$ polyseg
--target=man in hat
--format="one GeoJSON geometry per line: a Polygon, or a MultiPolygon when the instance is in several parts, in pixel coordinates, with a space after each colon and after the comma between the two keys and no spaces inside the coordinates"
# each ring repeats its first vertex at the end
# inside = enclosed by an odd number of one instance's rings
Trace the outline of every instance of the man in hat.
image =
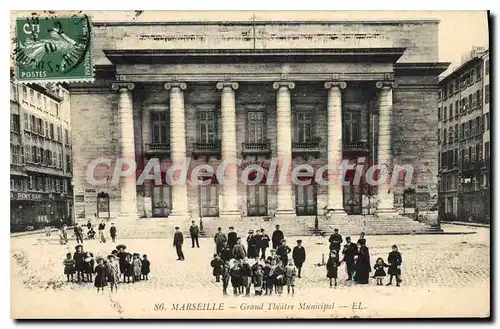
{"type": "Polygon", "coordinates": [[[222,228],[220,227],[219,226],[217,232],[214,236],[214,240],[216,247],[216,253],[219,254],[220,254],[224,245],[227,241],[227,239],[226,235],[222,232],[222,228]]]}
{"type": "Polygon", "coordinates": [[[342,252],[344,256],[343,255],[343,260],[346,264],[346,270],[348,277],[347,281],[348,280],[352,280],[353,275],[354,273],[355,261],[355,257],[357,253],[357,246],[355,243],[351,242],[351,238],[350,237],[346,237],[346,244],[345,244],[342,252]]]}
{"type": "Polygon", "coordinates": [[[183,241],[183,235],[179,228],[180,227],[175,227],[175,231],[173,241],[173,245],[176,249],[176,251],[178,258],[177,260],[184,261],[185,259],[182,249],[183,241]]]}
{"type": "Polygon", "coordinates": [[[288,255],[291,251],[291,249],[286,245],[286,241],[284,238],[281,242],[281,243],[280,247],[279,245],[276,251],[277,256],[279,257],[283,264],[288,264],[288,255]]]}
{"type": "Polygon", "coordinates": [[[301,278],[301,271],[304,261],[305,263],[306,257],[306,253],[305,249],[302,245],[302,240],[297,240],[297,246],[295,246],[292,253],[292,257],[295,265],[297,267],[298,273],[298,278],[301,278]]]}
{"type": "Polygon", "coordinates": [[[192,244],[192,248],[195,248],[195,242],[198,249],[199,247],[199,242],[198,238],[199,234],[199,229],[198,225],[196,225],[194,221],[190,222],[192,223],[189,230],[191,238],[192,244]]]}
{"type": "Polygon", "coordinates": [[[237,233],[234,231],[234,227],[232,226],[229,227],[229,232],[227,236],[227,243],[230,249],[232,250],[235,245],[236,245],[238,236],[237,237],[237,233]]]}
{"type": "Polygon", "coordinates": [[[277,225],[275,226],[275,230],[272,235],[272,239],[273,249],[277,249],[280,245],[284,239],[284,235],[282,231],[281,232],[280,227],[281,226],[277,225]]]}
{"type": "Polygon", "coordinates": [[[238,236],[236,245],[234,246],[232,250],[232,254],[233,258],[238,259],[236,260],[241,260],[247,256],[246,253],[245,249],[241,242],[241,237],[240,239],[238,236]]]}
{"type": "Polygon", "coordinates": [[[118,245],[116,247],[117,251],[118,250],[117,254],[118,260],[119,269],[121,274],[123,274],[123,282],[125,282],[126,273],[127,267],[127,262],[126,258],[127,256],[127,252],[125,252],[126,246],[122,244],[118,245]]]}
{"type": "Polygon", "coordinates": [[[266,251],[268,247],[269,249],[269,244],[270,238],[263,228],[262,227],[260,231],[261,233],[258,246],[260,248],[261,254],[261,259],[264,260],[266,259],[266,251]]]}
{"type": "Polygon", "coordinates": [[[77,243],[83,243],[83,230],[79,223],[75,223],[74,230],[74,234],[76,237],[77,243]]]}
{"type": "Polygon", "coordinates": [[[330,245],[329,249],[331,250],[335,250],[337,255],[338,255],[341,247],[341,243],[343,242],[342,236],[339,234],[339,230],[336,228],[335,227],[334,232],[330,237],[329,239],[330,245]]]}
{"type": "Polygon", "coordinates": [[[257,253],[256,242],[254,232],[253,230],[249,230],[249,234],[247,238],[247,255],[248,257],[253,259],[254,258],[258,255],[257,253]]]}

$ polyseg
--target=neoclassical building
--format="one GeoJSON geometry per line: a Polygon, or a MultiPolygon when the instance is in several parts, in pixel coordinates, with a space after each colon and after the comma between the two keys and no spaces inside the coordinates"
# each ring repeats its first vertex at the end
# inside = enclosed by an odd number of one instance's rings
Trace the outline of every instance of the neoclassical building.
{"type": "MultiPolygon", "coordinates": [[[[435,114],[439,76],[449,65],[438,61],[438,20],[372,22],[362,21],[322,22],[93,22],[95,83],[71,84],[75,204],[76,217],[96,213],[95,193],[106,192],[109,196],[112,217],[125,218],[151,217],[170,218],[231,218],[260,217],[275,214],[281,218],[321,215],[328,208],[339,214],[361,214],[363,194],[377,195],[377,214],[396,213],[403,209],[403,194],[406,189],[416,190],[419,208],[423,211],[437,194],[438,150],[435,114]],[[150,158],[159,158],[163,168],[190,158],[190,168],[200,164],[207,164],[215,168],[223,161],[240,160],[242,164],[225,172],[232,178],[250,164],[268,166],[272,158],[317,167],[347,159],[354,163],[362,157],[367,164],[410,165],[414,168],[411,184],[370,186],[353,184],[343,186],[336,180],[330,180],[326,186],[313,181],[309,185],[277,184],[259,184],[250,186],[240,183],[223,187],[214,176],[206,186],[155,184],[152,180],[136,186],[135,177],[123,178],[118,186],[91,186],[84,176],[91,160],[102,158],[132,157],[137,161],[137,175],[150,158]]],[[[105,166],[95,172],[96,177],[111,179],[114,170],[105,166]]]]}

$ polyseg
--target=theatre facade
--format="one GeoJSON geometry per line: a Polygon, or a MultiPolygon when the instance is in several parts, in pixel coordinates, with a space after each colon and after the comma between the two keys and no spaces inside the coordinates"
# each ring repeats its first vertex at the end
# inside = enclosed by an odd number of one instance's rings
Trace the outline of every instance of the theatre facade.
{"type": "MultiPolygon", "coordinates": [[[[95,83],[71,84],[74,172],[75,201],[91,202],[85,194],[87,190],[108,195],[111,216],[119,219],[149,217],[191,219],[214,217],[231,219],[272,215],[292,220],[301,216],[323,215],[326,210],[345,215],[362,213],[364,195],[377,201],[374,210],[377,214],[396,213],[402,209],[404,191],[415,191],[422,211],[431,204],[437,194],[438,153],[436,112],[438,75],[449,65],[438,61],[438,21],[418,21],[268,22],[93,22],[95,83]],[[267,169],[261,184],[245,185],[242,181],[224,187],[214,175],[203,186],[156,184],[151,179],[137,186],[135,176],[122,178],[117,186],[110,183],[94,186],[85,178],[89,163],[99,157],[115,160],[120,157],[133,158],[137,164],[137,176],[150,158],[158,158],[164,169],[190,158],[190,168],[204,163],[216,169],[224,161],[241,160],[239,167],[230,166],[224,175],[235,178],[245,167],[256,164],[267,169]],[[315,168],[328,164],[339,164],[343,158],[355,163],[413,166],[412,182],[374,186],[351,183],[344,186],[332,179],[326,184],[319,184],[313,179],[306,185],[265,183],[272,158],[295,165],[308,164],[315,168]]],[[[96,178],[112,181],[113,167],[101,166],[93,172],[96,178]]]]}

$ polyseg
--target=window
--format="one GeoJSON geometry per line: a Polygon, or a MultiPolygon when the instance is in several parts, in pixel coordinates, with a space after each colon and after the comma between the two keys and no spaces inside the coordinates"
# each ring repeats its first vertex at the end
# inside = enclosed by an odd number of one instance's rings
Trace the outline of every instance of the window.
{"type": "Polygon", "coordinates": [[[454,165],[458,165],[459,161],[458,156],[458,149],[457,147],[454,151],[454,159],[453,163],[454,165]]]}
{"type": "Polygon", "coordinates": [[[58,168],[61,169],[63,168],[63,156],[62,151],[60,154],[59,152],[59,157],[58,168]]]}
{"type": "Polygon", "coordinates": [[[30,89],[30,105],[34,105],[35,103],[35,99],[34,90],[30,89]]]}
{"type": "Polygon", "coordinates": [[[33,190],[33,176],[29,176],[28,179],[28,190],[33,190]]]}
{"type": "Polygon", "coordinates": [[[453,116],[453,104],[452,102],[449,106],[449,118],[451,119],[453,116]]]}
{"type": "Polygon", "coordinates": [[[489,75],[489,60],[488,58],[485,62],[484,67],[485,65],[485,75],[489,75]]]}
{"type": "Polygon", "coordinates": [[[438,90],[438,101],[442,99],[442,90],[440,90],[442,89],[438,90]]]}
{"type": "Polygon", "coordinates": [[[59,110],[60,108],[58,103],[55,103],[55,106],[56,116],[59,117],[59,110]]]}
{"type": "Polygon", "coordinates": [[[52,165],[53,167],[57,167],[57,159],[58,159],[57,155],[57,151],[53,151],[52,154],[52,165]]]}
{"type": "Polygon", "coordinates": [[[441,120],[441,107],[438,107],[438,120],[441,120]]]}
{"type": "Polygon", "coordinates": [[[438,140],[438,144],[442,143],[441,142],[441,129],[438,129],[438,134],[437,132],[438,140]]]}
{"type": "Polygon", "coordinates": [[[49,122],[45,121],[45,136],[48,137],[49,137],[49,128],[48,123],[49,122]]]}
{"type": "Polygon", "coordinates": [[[468,97],[469,110],[472,110],[473,108],[473,98],[471,93],[468,97]]]}
{"type": "MultiPolygon", "coordinates": [[[[154,144],[169,144],[168,133],[167,117],[165,112],[150,112],[150,119],[152,132],[151,141],[154,144]]],[[[69,144],[69,133],[67,129],[65,129],[65,133],[66,143],[69,144]]]]}
{"type": "Polygon", "coordinates": [[[447,119],[447,112],[448,110],[446,106],[444,107],[443,116],[443,120],[446,121],[447,119]]]}
{"type": "Polygon", "coordinates": [[[41,94],[39,93],[37,93],[37,102],[36,104],[38,108],[41,108],[42,104],[41,94]]]}
{"type": "Polygon", "coordinates": [[[476,79],[477,81],[481,79],[482,75],[482,70],[480,66],[479,66],[476,71],[476,79]]]}
{"type": "Polygon", "coordinates": [[[454,131],[454,140],[457,141],[458,139],[458,135],[459,129],[458,124],[455,124],[454,131]]]}
{"type": "Polygon", "coordinates": [[[459,138],[462,139],[465,137],[465,124],[463,123],[461,123],[460,127],[460,131],[459,138]]]}
{"type": "Polygon", "coordinates": [[[486,124],[486,130],[490,130],[490,116],[488,111],[485,115],[487,117],[485,118],[486,124]]]}
{"type": "Polygon", "coordinates": [[[42,164],[46,164],[46,154],[45,149],[41,148],[39,148],[40,156],[40,163],[42,164]]]}
{"type": "Polygon", "coordinates": [[[28,99],[27,87],[23,85],[22,88],[23,99],[26,103],[28,99]]]}
{"type": "Polygon", "coordinates": [[[478,124],[477,126],[478,121],[476,119],[472,119],[470,120],[471,128],[471,136],[475,136],[477,134],[478,124]]]}
{"type": "Polygon", "coordinates": [[[59,125],[57,128],[57,141],[62,141],[62,129],[59,125]]]}
{"type": "Polygon", "coordinates": [[[198,113],[198,142],[201,143],[211,144],[215,143],[216,136],[215,129],[215,113],[206,111],[207,112],[202,112],[198,113]]]}
{"type": "Polygon", "coordinates": [[[484,145],[484,153],[485,161],[489,161],[489,156],[490,158],[489,153],[490,153],[489,142],[485,142],[484,145]]]}
{"type": "Polygon", "coordinates": [[[37,146],[32,146],[32,162],[34,163],[38,163],[38,150],[37,146]]]}
{"type": "Polygon", "coordinates": [[[19,133],[20,131],[20,118],[18,114],[12,114],[11,117],[11,131],[14,132],[19,133]]]}
{"type": "Polygon", "coordinates": [[[455,116],[458,117],[459,113],[459,102],[457,99],[455,102],[455,116]]]}
{"type": "Polygon", "coordinates": [[[42,119],[39,119],[38,128],[39,129],[38,133],[43,136],[44,134],[44,123],[42,119]]]}
{"type": "Polygon", "coordinates": [[[465,156],[465,151],[466,150],[462,149],[460,151],[460,166],[463,167],[464,167],[464,162],[466,161],[465,156]]]}
{"type": "Polygon", "coordinates": [[[248,133],[247,137],[247,141],[251,143],[259,143],[265,141],[265,115],[264,117],[265,112],[259,111],[249,111],[247,114],[248,133]]]}
{"type": "MultiPolygon", "coordinates": [[[[313,116],[311,112],[307,112],[303,111],[304,112],[297,112],[295,116],[295,141],[300,143],[307,142],[311,141],[313,136],[313,116]]],[[[344,134],[349,134],[348,129],[345,128],[349,123],[344,121],[344,134]]],[[[346,138],[349,140],[349,137],[346,138]]]]}
{"type": "Polygon", "coordinates": [[[27,163],[33,162],[32,161],[31,145],[27,145],[25,148],[25,159],[27,163]]]}
{"type": "Polygon", "coordinates": [[[447,142],[447,131],[446,127],[443,131],[443,144],[446,144],[447,142]]]}
{"type": "MultiPolygon", "coordinates": [[[[69,133],[68,129],[65,129],[65,143],[69,145],[69,133]]],[[[167,128],[164,129],[167,130],[167,128]]]]}
{"type": "Polygon", "coordinates": [[[29,130],[29,117],[28,113],[23,113],[24,121],[24,128],[25,130],[29,130]]]}
{"type": "Polygon", "coordinates": [[[31,132],[35,132],[35,128],[36,124],[35,123],[35,119],[34,115],[30,115],[30,130],[31,132]]]}
{"type": "Polygon", "coordinates": [[[465,126],[464,131],[464,137],[467,138],[469,137],[469,123],[465,123],[464,128],[465,126]]]}
{"type": "Polygon", "coordinates": [[[472,69],[469,76],[469,84],[473,84],[474,82],[474,78],[476,74],[475,73],[475,69],[472,69]]]}
{"type": "Polygon", "coordinates": [[[43,96],[43,107],[45,111],[48,111],[47,106],[47,97],[43,96]]]}
{"type": "Polygon", "coordinates": [[[448,141],[451,143],[453,140],[453,129],[451,126],[450,129],[448,131],[448,141]]]}
{"type": "Polygon", "coordinates": [[[66,157],[66,169],[67,171],[71,171],[71,159],[69,154],[67,154],[66,157]]]}
{"type": "Polygon", "coordinates": [[[489,85],[485,85],[485,94],[484,98],[485,96],[484,101],[485,103],[489,103],[489,98],[490,90],[489,85]]]}
{"type": "Polygon", "coordinates": [[[54,124],[52,123],[50,123],[50,138],[53,139],[54,139],[54,124]]]}

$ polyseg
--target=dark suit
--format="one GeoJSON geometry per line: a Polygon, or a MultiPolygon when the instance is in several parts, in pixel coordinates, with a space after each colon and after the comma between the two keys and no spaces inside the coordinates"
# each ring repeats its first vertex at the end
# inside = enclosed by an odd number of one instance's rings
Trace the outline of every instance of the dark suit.
{"type": "Polygon", "coordinates": [[[183,239],[184,241],[182,232],[179,231],[174,233],[173,245],[176,249],[177,255],[179,260],[184,260],[185,258],[182,249],[183,241],[183,239]]]}
{"type": "Polygon", "coordinates": [[[301,275],[301,269],[306,259],[306,252],[304,247],[302,246],[295,246],[292,253],[292,257],[294,261],[294,263],[298,270],[298,276],[300,279],[301,275]]]}
{"type": "Polygon", "coordinates": [[[348,280],[351,280],[353,276],[354,272],[354,267],[355,263],[354,258],[357,253],[357,246],[355,243],[351,242],[345,244],[342,252],[344,256],[343,257],[343,261],[345,261],[346,265],[346,271],[348,276],[348,280]]]}
{"type": "Polygon", "coordinates": [[[258,243],[258,246],[261,251],[261,259],[264,260],[266,259],[266,251],[269,246],[269,242],[270,240],[269,236],[265,233],[263,234],[262,234],[258,243]]]}
{"type": "Polygon", "coordinates": [[[331,235],[329,239],[330,245],[330,250],[334,250],[337,252],[337,256],[339,252],[341,247],[341,243],[343,242],[342,236],[338,233],[335,233],[331,235]]]}
{"type": "Polygon", "coordinates": [[[192,244],[192,248],[194,248],[196,242],[196,245],[199,249],[199,240],[198,242],[199,229],[197,225],[193,224],[190,228],[190,233],[192,244]]]}
{"type": "Polygon", "coordinates": [[[227,234],[227,243],[228,245],[231,249],[236,245],[237,241],[237,237],[238,237],[236,232],[232,231],[227,234]]]}
{"type": "Polygon", "coordinates": [[[276,255],[280,258],[283,263],[283,264],[285,267],[288,263],[288,252],[289,254],[291,250],[288,246],[284,245],[280,245],[276,250],[276,255]]]}
{"type": "Polygon", "coordinates": [[[284,238],[284,235],[282,231],[278,229],[274,231],[272,235],[272,239],[273,249],[277,249],[281,244],[281,242],[284,238]]]}

